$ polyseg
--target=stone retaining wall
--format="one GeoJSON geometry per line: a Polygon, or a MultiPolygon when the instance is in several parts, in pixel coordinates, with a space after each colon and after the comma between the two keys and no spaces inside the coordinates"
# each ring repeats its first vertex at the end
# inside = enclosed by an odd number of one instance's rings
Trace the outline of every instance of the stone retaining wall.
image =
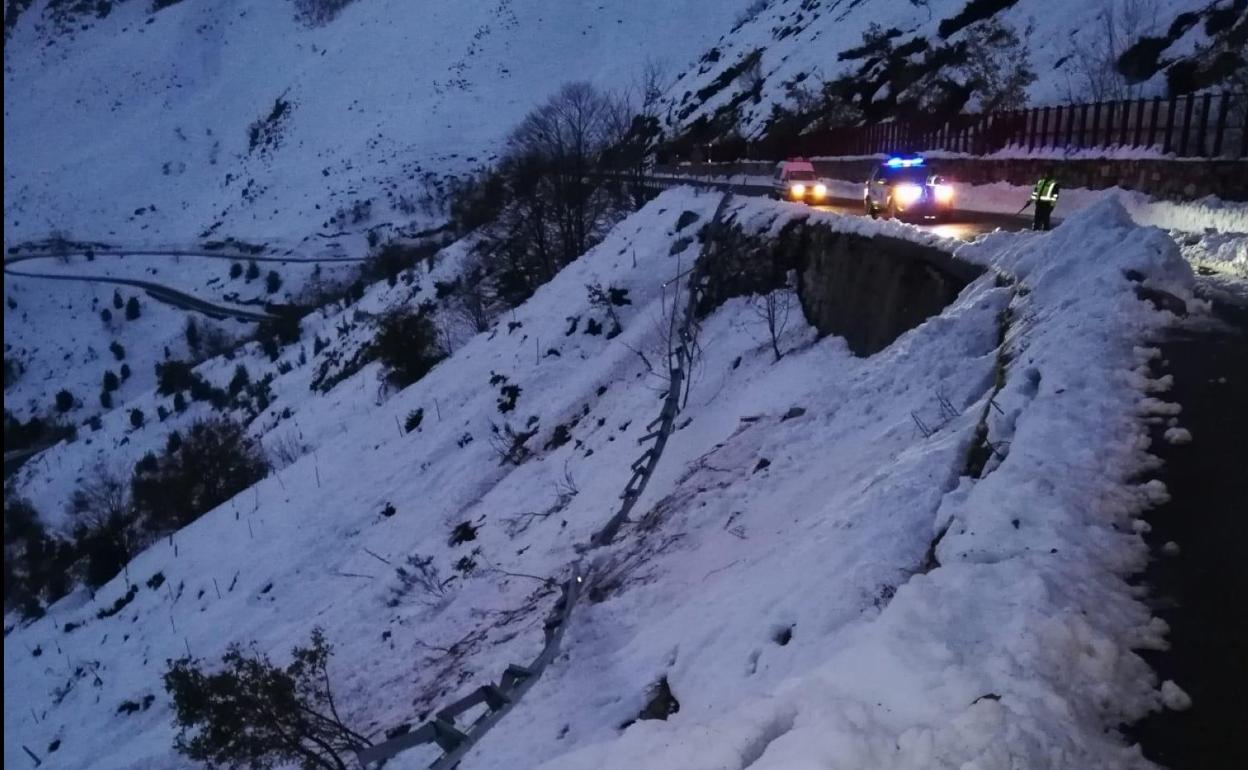
{"type": "Polygon", "coordinates": [[[833,334],[844,337],[853,353],[866,357],[885,348],[901,334],[942,311],[983,268],[960,261],[938,248],[888,236],[871,237],[837,231],[826,225],[794,219],[774,237],[747,234],[735,225],[723,227],[708,247],[707,282],[698,311],[702,316],[732,297],[768,292],[783,285],[787,271],[796,270],[799,278],[797,290],[805,317],[823,335],[833,334]]]}

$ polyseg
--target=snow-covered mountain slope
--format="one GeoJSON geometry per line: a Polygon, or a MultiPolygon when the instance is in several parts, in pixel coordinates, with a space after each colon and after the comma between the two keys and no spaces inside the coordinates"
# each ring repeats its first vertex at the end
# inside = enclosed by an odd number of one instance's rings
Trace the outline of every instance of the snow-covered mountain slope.
{"type": "MultiPolygon", "coordinates": [[[[701,56],[696,69],[680,79],[670,91],[669,124],[683,126],[704,117],[712,119],[722,108],[736,109],[739,130],[746,136],[755,135],[772,115],[773,106],[795,108],[799,90],[818,90],[821,84],[854,72],[872,57],[862,50],[864,33],[876,25],[876,31],[890,33],[892,45],[899,50],[915,44],[932,47],[964,41],[971,23],[992,18],[1017,32],[1036,78],[1027,89],[1028,100],[1035,105],[1094,99],[1096,95],[1088,92],[1086,56],[1100,57],[1093,77],[1109,79],[1113,74],[1102,70],[1113,57],[1106,52],[1111,46],[1121,50],[1140,35],[1163,33],[1179,14],[1211,6],[1210,0],[1164,0],[1136,2],[1117,0],[842,0],[761,0],[750,5],[752,14],[742,19],[701,56]]],[[[1171,57],[1185,53],[1205,38],[1202,25],[1194,25],[1166,53],[1171,57]]],[[[1138,86],[1145,95],[1162,94],[1166,80],[1159,74],[1138,86]]]]}
{"type": "MultiPolygon", "coordinates": [[[[113,396],[114,408],[155,385],[154,364],[168,358],[202,359],[212,350],[254,334],[256,323],[230,318],[210,318],[201,313],[168,305],[137,287],[88,282],[54,280],[5,273],[5,354],[22,372],[5,393],[5,408],[21,420],[50,413],[54,393],[65,388],[80,402],[64,416],[78,423],[106,410],[98,401],[105,370],[120,374],[123,363],[129,372],[113,396]],[[196,325],[204,349],[189,349],[187,324],[196,325]],[[140,318],[129,319],[125,305],[133,297],[140,305],[140,318]]],[[[321,291],[355,279],[360,262],[332,259],[321,261],[262,257],[256,262],[245,256],[229,257],[124,255],[98,252],[90,256],[43,257],[6,263],[6,267],[32,275],[115,278],[151,282],[224,307],[261,312],[265,303],[304,303],[321,291]]]]}
{"type": "Polygon", "coordinates": [[[440,215],[432,198],[446,173],[462,173],[488,161],[521,117],[568,81],[585,79],[607,88],[627,88],[651,57],[680,72],[742,10],[746,1],[650,0],[611,4],[524,0],[461,1],[357,0],[327,25],[310,29],[295,20],[294,5],[286,0],[185,0],[152,13],[150,0],[114,1],[104,19],[85,13],[66,26],[53,23],[49,0],[38,0],[20,16],[5,44],[5,244],[59,230],[79,237],[147,243],[157,240],[184,242],[199,235],[302,239],[320,228],[327,232],[391,221],[428,221],[440,215]]]}
{"type": "MultiPolygon", "coordinates": [[[[1171,318],[1137,298],[1124,270],[1190,301],[1191,273],[1164,232],[1138,226],[1111,200],[1046,234],[999,234],[958,249],[961,257],[994,267],[946,309],[871,358],[855,358],[838,337],[818,339],[795,307],[774,363],[764,322],[746,298],[731,300],[703,319],[699,360],[686,408],[632,523],[599,562],[593,601],[576,607],[561,655],[518,708],[464,760],[467,768],[792,767],[812,763],[866,767],[1146,767],[1114,731],[1159,702],[1155,678],[1131,649],[1158,644],[1160,631],[1124,580],[1145,555],[1132,523],[1157,491],[1138,480],[1151,467],[1142,415],[1159,407],[1142,372],[1146,341],[1171,318]],[[633,723],[653,683],[665,676],[681,706],[667,721],[633,723]],[[981,473],[964,476],[981,421],[993,450],[981,473]]],[[[304,342],[284,351],[276,369],[255,350],[200,365],[217,382],[239,364],[274,376],[274,403],[249,428],[268,444],[294,434],[305,452],[282,469],[141,555],[92,599],[79,591],[5,638],[5,761],[26,762],[23,745],[67,768],[176,767],[169,706],[159,682],[166,660],[189,654],[212,661],[233,641],[252,641],[279,659],[319,624],[337,649],[333,670],[340,709],[366,733],[415,719],[535,654],[555,591],[531,576],[562,578],[588,536],[609,519],[666,385],[646,364],[663,360],[663,329],[697,245],[690,238],[719,204],[717,194],[671,190],[628,219],[491,331],[467,338],[425,378],[398,393],[380,386],[372,363],[319,396],[308,387],[320,363],[371,334],[370,316],[396,303],[418,303],[459,270],[467,244],[459,243],[394,287],[381,283],[351,308],[329,308],[304,320],[304,342]],[[406,588],[393,567],[423,555],[451,582],[445,597],[406,588]],[[586,332],[608,319],[586,296],[593,282],[627,291],[618,337],[586,332]],[[536,430],[519,465],[500,461],[497,426],[536,430]],[[111,617],[96,614],[126,594],[128,582],[139,590],[111,617]],[[467,522],[474,539],[454,545],[451,531],[467,522]],[[316,355],[305,347],[318,334],[334,341],[316,355]],[[424,410],[419,429],[401,427],[414,410],[424,410]]],[[[135,431],[118,419],[23,471],[17,483],[45,514],[56,512],[78,477],[103,458],[127,466],[206,406],[135,431]]],[[[935,241],[913,228],[753,200],[736,203],[731,213],[749,232],[777,230],[794,216],[814,216],[838,228],[935,241]]],[[[391,761],[394,768],[422,768],[430,757],[416,749],[391,761]]],[[[131,399],[151,409],[155,393],[131,399]]]]}

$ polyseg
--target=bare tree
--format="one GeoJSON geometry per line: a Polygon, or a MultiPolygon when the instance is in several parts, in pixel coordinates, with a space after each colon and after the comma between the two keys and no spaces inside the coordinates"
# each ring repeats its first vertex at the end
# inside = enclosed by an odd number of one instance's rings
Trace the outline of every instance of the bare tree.
{"type": "Polygon", "coordinates": [[[100,531],[116,526],[127,519],[131,512],[130,487],[128,481],[107,464],[99,463],[94,469],[83,485],[72,493],[68,507],[70,513],[78,525],[91,532],[100,531]]]}
{"type": "Polygon", "coordinates": [[[1108,0],[1094,25],[1073,36],[1066,66],[1068,100],[1072,102],[1133,99],[1145,96],[1143,83],[1131,84],[1118,70],[1116,64],[1123,53],[1138,40],[1159,30],[1160,9],[1158,0],[1108,0]]]}
{"type": "Polygon", "coordinates": [[[793,294],[791,290],[787,288],[774,290],[766,294],[756,296],[752,304],[755,315],[766,324],[775,362],[779,361],[783,354],[780,349],[779,340],[783,335],[788,325],[792,306],[793,294]]]}
{"type": "Polygon", "coordinates": [[[596,187],[587,177],[597,169],[601,156],[614,137],[614,129],[618,129],[619,106],[613,98],[584,81],[565,85],[556,95],[526,117],[508,139],[508,150],[518,158],[537,165],[538,177],[533,181],[548,192],[556,240],[547,254],[541,255],[548,261],[560,260],[564,265],[584,253],[602,222],[602,216],[608,207],[602,196],[594,194],[596,187]]]}
{"type": "Polygon", "coordinates": [[[968,59],[962,67],[967,83],[974,91],[978,109],[984,112],[1021,109],[1027,104],[1027,87],[1037,79],[1029,61],[1029,51],[1026,41],[1031,31],[1026,29],[1021,37],[1013,28],[997,19],[993,18],[972,25],[966,32],[968,59]]]}

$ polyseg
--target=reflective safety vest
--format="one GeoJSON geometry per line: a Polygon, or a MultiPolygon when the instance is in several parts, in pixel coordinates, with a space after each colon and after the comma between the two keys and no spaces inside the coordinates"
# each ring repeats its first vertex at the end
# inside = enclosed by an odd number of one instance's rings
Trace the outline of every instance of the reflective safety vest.
{"type": "Polygon", "coordinates": [[[1048,203],[1056,204],[1058,197],[1058,184],[1056,180],[1048,177],[1042,177],[1036,184],[1031,195],[1031,200],[1048,203]]]}

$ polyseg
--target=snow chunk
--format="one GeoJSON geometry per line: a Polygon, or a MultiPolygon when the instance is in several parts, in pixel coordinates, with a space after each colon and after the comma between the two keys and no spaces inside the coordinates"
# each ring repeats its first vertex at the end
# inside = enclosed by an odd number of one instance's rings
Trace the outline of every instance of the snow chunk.
{"type": "Polygon", "coordinates": [[[1148,500],[1152,505],[1157,506],[1167,503],[1171,498],[1164,482],[1154,479],[1144,484],[1142,488],[1148,500]]]}
{"type": "Polygon", "coordinates": [[[1192,440],[1192,435],[1187,429],[1179,427],[1172,427],[1167,429],[1164,435],[1164,439],[1170,444],[1174,445],[1189,444],[1192,440]]]}
{"type": "Polygon", "coordinates": [[[1172,374],[1167,374],[1159,378],[1151,380],[1146,385],[1148,392],[1155,393],[1167,392],[1173,388],[1174,380],[1172,374]]]}
{"type": "Polygon", "coordinates": [[[1142,415],[1146,415],[1171,416],[1180,414],[1182,410],[1181,405],[1173,402],[1167,402],[1151,397],[1143,398],[1139,403],[1139,410],[1142,415]]]}
{"type": "Polygon", "coordinates": [[[1175,683],[1171,680],[1165,680],[1161,686],[1160,691],[1161,699],[1166,708],[1176,711],[1183,711],[1190,708],[1192,704],[1192,700],[1190,696],[1175,683]]]}

